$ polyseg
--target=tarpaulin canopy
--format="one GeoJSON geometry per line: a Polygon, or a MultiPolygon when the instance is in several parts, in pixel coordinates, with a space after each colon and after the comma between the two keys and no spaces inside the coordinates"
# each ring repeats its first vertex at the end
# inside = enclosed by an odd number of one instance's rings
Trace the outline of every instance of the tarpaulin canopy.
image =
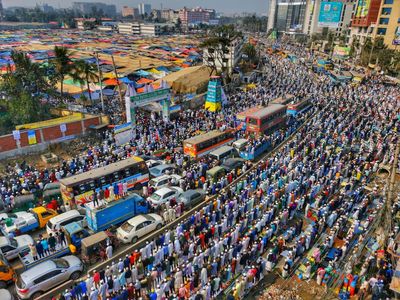
{"type": "Polygon", "coordinates": [[[120,84],[120,80],[119,82],[116,78],[111,78],[106,80],[102,83],[105,85],[112,86],[116,86],[120,84]]]}

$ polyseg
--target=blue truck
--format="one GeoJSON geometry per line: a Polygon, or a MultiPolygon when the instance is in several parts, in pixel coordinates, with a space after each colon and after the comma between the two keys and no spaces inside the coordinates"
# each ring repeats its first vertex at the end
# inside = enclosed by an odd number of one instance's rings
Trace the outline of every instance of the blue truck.
{"type": "Polygon", "coordinates": [[[271,144],[269,140],[267,140],[265,141],[253,151],[240,151],[240,157],[246,160],[254,160],[262,154],[266,152],[270,146],[271,144]]]}
{"type": "Polygon", "coordinates": [[[86,218],[89,229],[95,232],[98,232],[110,228],[111,226],[120,224],[134,216],[148,213],[148,204],[145,199],[140,196],[136,194],[132,193],[121,199],[110,202],[103,201],[96,208],[93,204],[93,201],[85,205],[86,209],[86,218]]]}

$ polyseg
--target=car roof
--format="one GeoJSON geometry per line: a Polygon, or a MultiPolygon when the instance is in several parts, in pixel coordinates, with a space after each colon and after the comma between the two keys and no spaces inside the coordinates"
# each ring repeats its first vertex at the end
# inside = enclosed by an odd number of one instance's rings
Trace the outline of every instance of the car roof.
{"type": "Polygon", "coordinates": [[[79,216],[81,214],[76,210],[71,210],[66,212],[65,212],[51,218],[50,220],[55,223],[56,223],[67,218],[75,216],[79,216]]]}
{"type": "Polygon", "coordinates": [[[52,270],[56,269],[56,267],[55,263],[51,260],[47,260],[35,266],[28,270],[21,273],[21,277],[25,283],[29,282],[29,280],[32,280],[52,270]]]}
{"type": "Polygon", "coordinates": [[[4,245],[8,245],[9,244],[8,239],[4,236],[0,236],[0,247],[4,245]]]}
{"type": "Polygon", "coordinates": [[[167,175],[164,174],[160,176],[155,178],[152,178],[153,181],[160,181],[165,179],[169,179],[170,177],[171,176],[167,175]]]}
{"type": "Polygon", "coordinates": [[[182,196],[188,196],[192,195],[196,193],[201,193],[197,190],[188,190],[184,192],[183,192],[182,196]]]}
{"type": "Polygon", "coordinates": [[[172,191],[176,191],[166,187],[164,187],[160,189],[155,192],[156,193],[161,194],[159,195],[164,195],[169,192],[172,191]]]}
{"type": "Polygon", "coordinates": [[[127,221],[130,225],[137,225],[143,222],[148,220],[145,216],[141,215],[137,215],[139,216],[136,216],[132,218],[127,221]]]}

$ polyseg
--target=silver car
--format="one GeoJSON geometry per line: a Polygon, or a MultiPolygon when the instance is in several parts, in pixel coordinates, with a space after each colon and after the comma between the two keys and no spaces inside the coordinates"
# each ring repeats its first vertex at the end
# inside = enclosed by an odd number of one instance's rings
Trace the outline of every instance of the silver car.
{"type": "Polygon", "coordinates": [[[83,265],[79,258],[71,255],[72,256],[67,256],[57,259],[51,259],[39,264],[32,268],[24,272],[19,275],[16,284],[16,290],[20,299],[34,299],[39,297],[40,295],[70,279],[75,280],[79,278],[83,270],[83,265]]]}

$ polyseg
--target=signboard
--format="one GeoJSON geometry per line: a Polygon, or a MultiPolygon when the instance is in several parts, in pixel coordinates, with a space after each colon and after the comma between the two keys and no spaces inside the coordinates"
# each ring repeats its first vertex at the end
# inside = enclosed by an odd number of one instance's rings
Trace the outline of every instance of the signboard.
{"type": "Polygon", "coordinates": [[[320,27],[338,27],[338,25],[341,19],[341,15],[343,4],[344,3],[338,2],[321,2],[320,10],[319,14],[318,25],[320,27]]]}
{"type": "Polygon", "coordinates": [[[134,107],[142,106],[149,103],[162,100],[167,99],[170,93],[170,89],[168,88],[166,89],[161,89],[151,92],[140,94],[133,96],[130,98],[131,102],[131,105],[134,107]]]}
{"type": "Polygon", "coordinates": [[[357,8],[355,16],[358,17],[366,17],[369,11],[370,4],[371,0],[358,0],[357,8]]]}
{"type": "Polygon", "coordinates": [[[13,136],[14,140],[20,140],[20,131],[18,130],[13,130],[13,136]]]}
{"type": "Polygon", "coordinates": [[[61,132],[66,132],[67,130],[66,124],[60,124],[60,128],[61,132]]]}
{"type": "Polygon", "coordinates": [[[115,126],[114,129],[114,138],[116,142],[117,146],[123,145],[129,143],[129,142],[133,137],[132,126],[131,122],[129,122],[124,124],[115,126]]]}
{"type": "Polygon", "coordinates": [[[348,58],[350,54],[350,47],[346,47],[336,46],[334,48],[333,55],[335,58],[344,59],[348,58]]]}
{"type": "Polygon", "coordinates": [[[30,130],[27,132],[28,138],[28,142],[31,146],[32,145],[37,143],[35,132],[35,130],[30,130]]]}

